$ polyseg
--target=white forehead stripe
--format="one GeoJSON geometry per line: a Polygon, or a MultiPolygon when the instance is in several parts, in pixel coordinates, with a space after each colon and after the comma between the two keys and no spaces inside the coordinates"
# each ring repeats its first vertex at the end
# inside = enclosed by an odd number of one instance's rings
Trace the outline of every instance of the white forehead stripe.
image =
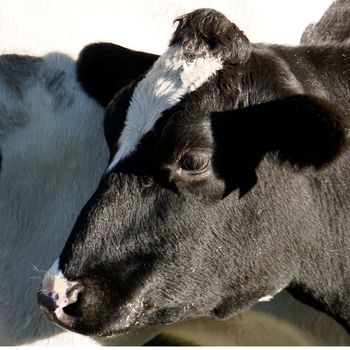
{"type": "Polygon", "coordinates": [[[142,81],[138,83],[135,89],[128,108],[124,128],[118,142],[118,150],[107,170],[107,173],[114,168],[118,162],[132,153],[143,136],[151,130],[164,111],[177,104],[186,93],[196,90],[214,74],[222,68],[222,59],[212,56],[209,52],[204,56],[196,58],[190,61],[186,60],[183,50],[179,45],[176,44],[169,47],[165,53],[158,59],[142,81]]]}

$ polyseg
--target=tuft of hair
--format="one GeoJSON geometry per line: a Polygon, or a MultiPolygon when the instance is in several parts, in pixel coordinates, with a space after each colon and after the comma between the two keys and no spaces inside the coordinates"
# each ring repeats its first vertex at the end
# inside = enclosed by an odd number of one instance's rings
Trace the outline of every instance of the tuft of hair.
{"type": "Polygon", "coordinates": [[[209,52],[211,56],[216,56],[226,61],[236,64],[243,64],[249,59],[251,51],[251,46],[249,40],[239,28],[225,17],[222,13],[212,9],[199,9],[177,18],[174,22],[177,26],[169,45],[180,44],[184,50],[185,56],[189,61],[199,56],[206,56],[209,52]]]}

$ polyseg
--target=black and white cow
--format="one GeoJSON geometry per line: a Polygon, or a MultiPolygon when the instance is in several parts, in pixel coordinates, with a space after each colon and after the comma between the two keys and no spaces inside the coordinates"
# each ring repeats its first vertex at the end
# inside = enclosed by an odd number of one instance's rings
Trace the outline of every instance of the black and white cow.
{"type": "MultiPolygon", "coordinates": [[[[160,53],[165,50],[172,27],[172,18],[200,7],[211,6],[211,0],[179,0],[175,2],[153,1],[152,8],[143,0],[126,1],[104,0],[102,7],[99,0],[62,0],[58,2],[42,0],[0,0],[0,151],[1,155],[0,186],[0,345],[96,344],[93,339],[64,331],[48,322],[40,313],[35,301],[35,293],[40,277],[39,271],[45,271],[60,252],[82,207],[95,189],[108,161],[108,151],[101,126],[104,112],[92,99],[87,96],[76,81],[74,60],[83,46],[90,42],[112,41],[134,49],[160,53]]],[[[296,0],[283,2],[276,0],[217,0],[214,5],[238,24],[254,41],[275,42],[282,44],[291,44],[299,42],[301,34],[306,25],[317,20],[332,0],[296,0]]],[[[127,72],[137,73],[138,67],[143,68],[140,59],[133,65],[123,54],[115,55],[113,83],[124,83],[127,72]]],[[[133,344],[141,343],[129,333],[133,344]]],[[[123,344],[119,338],[112,344],[123,344]]],[[[294,302],[289,308],[295,310],[294,302]]]]}
{"type": "MultiPolygon", "coordinates": [[[[40,313],[35,301],[35,293],[42,271],[46,270],[61,250],[82,207],[96,187],[108,161],[108,150],[102,130],[102,119],[105,111],[85,94],[76,80],[75,69],[75,60],[84,45],[91,42],[112,41],[133,49],[160,53],[165,50],[172,27],[172,19],[195,8],[208,6],[212,0],[179,0],[175,2],[154,1],[151,9],[144,0],[128,2],[105,0],[102,7],[99,0],[62,0],[58,2],[42,0],[0,0],[0,151],[1,155],[0,192],[0,345],[67,345],[97,344],[94,339],[67,332],[49,323],[40,313]]],[[[282,3],[277,0],[217,0],[214,5],[240,25],[256,41],[275,42],[287,44],[297,43],[306,24],[317,21],[331,0],[295,0],[282,3]],[[274,30],[277,23],[279,30],[274,30]]],[[[127,60],[119,61],[120,56],[115,54],[114,71],[118,75],[108,74],[114,78],[113,84],[124,81],[126,73],[142,68],[140,61],[132,65],[127,60]]],[[[139,338],[129,334],[132,344],[140,344],[139,338]]],[[[113,344],[126,344],[118,338],[113,344]]],[[[295,309],[295,302],[290,308],[295,309]]]]}
{"type": "Polygon", "coordinates": [[[59,258],[45,276],[38,297],[42,309],[48,318],[65,328],[85,334],[106,336],[124,331],[135,326],[170,323],[206,315],[221,319],[230,317],[286,288],[299,299],[331,315],[348,330],[350,325],[349,283],[350,243],[347,232],[350,224],[347,214],[350,206],[347,132],[350,104],[350,49],[346,42],[294,47],[251,44],[242,32],[221,14],[213,10],[201,9],[180,18],[169,48],[145,75],[118,93],[108,107],[105,122],[107,140],[113,156],[96,192],[84,207],[59,258]]]}

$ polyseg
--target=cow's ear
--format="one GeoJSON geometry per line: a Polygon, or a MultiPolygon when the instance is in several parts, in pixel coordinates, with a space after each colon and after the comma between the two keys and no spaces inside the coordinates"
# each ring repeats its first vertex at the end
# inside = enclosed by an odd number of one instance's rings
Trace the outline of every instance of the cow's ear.
{"type": "Polygon", "coordinates": [[[225,179],[229,177],[232,181],[230,190],[239,187],[242,195],[250,189],[257,181],[255,170],[266,153],[271,152],[277,153],[280,162],[289,162],[296,170],[308,167],[317,170],[330,164],[342,151],[345,147],[346,139],[347,123],[341,112],[334,106],[327,102],[318,98],[300,95],[296,95],[287,98],[229,112],[213,113],[211,118],[213,135],[216,147],[214,157],[218,171],[225,179]]]}
{"type": "Polygon", "coordinates": [[[117,150],[117,143],[120,135],[124,127],[126,117],[128,108],[135,88],[139,81],[143,79],[144,75],[141,75],[130,84],[120,89],[113,97],[108,105],[107,104],[104,120],[104,132],[107,144],[109,148],[110,152],[110,160],[111,162],[117,150]]]}
{"type": "Polygon", "coordinates": [[[110,102],[117,91],[128,84],[151,67],[158,56],[152,54],[130,50],[121,46],[109,43],[95,43],[85,47],[80,53],[77,62],[77,73],[78,79],[87,93],[105,107],[110,102]]]}

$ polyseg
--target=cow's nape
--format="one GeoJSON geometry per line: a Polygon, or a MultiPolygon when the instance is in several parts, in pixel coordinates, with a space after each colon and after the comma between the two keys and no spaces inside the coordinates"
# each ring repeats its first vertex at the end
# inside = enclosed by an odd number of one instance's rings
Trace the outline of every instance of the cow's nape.
{"type": "Polygon", "coordinates": [[[255,170],[262,159],[267,152],[277,152],[279,160],[291,164],[295,170],[311,167],[317,170],[330,164],[342,151],[346,142],[346,121],[337,110],[336,107],[321,99],[302,95],[296,95],[284,99],[273,101],[242,109],[229,112],[213,113],[211,118],[212,130],[216,146],[214,158],[219,175],[225,180],[228,192],[238,187],[242,196],[254,186],[257,180],[255,170]],[[228,154],[232,155],[232,160],[229,164],[226,159],[228,154]]]}
{"type": "Polygon", "coordinates": [[[77,73],[79,81],[88,94],[100,103],[104,108],[111,101],[115,93],[124,86],[130,83],[130,82],[149,69],[158,57],[157,55],[132,50],[110,43],[96,43],[86,46],[80,53],[77,62],[77,73]]]}
{"type": "Polygon", "coordinates": [[[211,56],[217,57],[224,61],[228,61],[235,64],[240,64],[244,63],[249,59],[251,51],[251,46],[249,41],[242,31],[233,23],[228,20],[223,14],[212,9],[200,9],[180,17],[176,21],[178,24],[169,45],[179,43],[183,49],[186,56],[190,61],[193,57],[206,56],[209,52],[211,56]]]}

